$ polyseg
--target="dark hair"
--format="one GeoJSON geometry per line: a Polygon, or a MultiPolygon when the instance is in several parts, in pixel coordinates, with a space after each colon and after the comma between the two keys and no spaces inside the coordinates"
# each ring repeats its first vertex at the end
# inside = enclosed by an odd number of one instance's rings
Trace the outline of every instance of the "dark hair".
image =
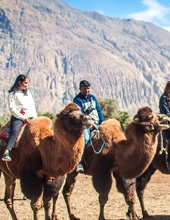
{"type": "MultiPolygon", "coordinates": [[[[19,82],[23,82],[29,77],[25,76],[27,75],[21,74],[19,75],[18,75],[13,86],[10,88],[9,93],[11,92],[15,93],[19,90],[20,84],[19,86],[19,82]]],[[[27,89],[22,91],[24,92],[23,93],[26,95],[27,95],[27,89]]]]}
{"type": "Polygon", "coordinates": [[[82,87],[86,87],[90,86],[90,83],[88,81],[84,80],[83,80],[81,81],[80,82],[80,89],[82,87]]]}
{"type": "Polygon", "coordinates": [[[170,91],[170,81],[168,81],[165,87],[164,92],[165,95],[168,96],[168,92],[170,91]]]}

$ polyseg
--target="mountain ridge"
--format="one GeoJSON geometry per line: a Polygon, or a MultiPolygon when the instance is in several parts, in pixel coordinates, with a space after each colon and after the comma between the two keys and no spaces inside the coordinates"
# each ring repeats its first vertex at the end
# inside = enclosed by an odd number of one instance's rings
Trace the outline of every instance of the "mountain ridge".
{"type": "Polygon", "coordinates": [[[0,55],[1,59],[0,66],[1,71],[0,82],[1,87],[0,96],[1,105],[0,112],[1,114],[7,111],[7,101],[8,91],[16,77],[20,73],[27,74],[30,79],[30,88],[36,102],[37,110],[41,112],[52,112],[56,113],[68,103],[72,101],[74,96],[79,92],[79,81],[83,79],[89,80],[91,84],[91,91],[96,97],[113,98],[121,111],[126,111],[132,115],[141,107],[147,105],[151,107],[154,111],[158,111],[159,98],[163,91],[164,87],[170,76],[170,34],[167,30],[162,29],[151,23],[129,19],[112,18],[101,15],[96,12],[82,12],[65,3],[58,0],[43,0],[39,1],[27,0],[6,0],[1,3],[0,10],[0,55]]]}

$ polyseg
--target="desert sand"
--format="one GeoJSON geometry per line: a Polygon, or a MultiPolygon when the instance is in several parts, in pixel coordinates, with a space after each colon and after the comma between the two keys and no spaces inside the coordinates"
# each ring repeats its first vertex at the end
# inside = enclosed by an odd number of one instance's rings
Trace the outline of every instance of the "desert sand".
{"type": "MultiPolygon", "coordinates": [[[[145,192],[145,203],[149,214],[153,216],[153,219],[158,220],[170,220],[170,195],[169,191],[170,187],[170,175],[161,174],[158,170],[153,176],[145,192]]],[[[81,174],[79,174],[71,199],[74,214],[82,220],[97,220],[99,212],[98,195],[92,185],[91,177],[81,174]]],[[[114,179],[111,191],[109,195],[109,199],[105,207],[105,215],[106,219],[111,220],[124,220],[128,218],[126,218],[127,206],[124,200],[123,195],[117,192],[114,179]]],[[[19,220],[32,220],[33,216],[32,211],[30,207],[30,200],[23,200],[23,195],[20,189],[20,184],[18,179],[17,181],[14,199],[14,205],[17,216],[19,220]]],[[[0,220],[11,220],[11,217],[3,201],[5,188],[4,185],[4,179],[2,174],[0,181],[0,220]]],[[[61,192],[57,202],[57,212],[59,220],[69,220],[68,216],[65,203],[61,192]]],[[[141,211],[138,199],[136,199],[136,205],[135,205],[137,213],[140,219],[142,219],[141,211]]],[[[39,213],[39,219],[42,220],[44,219],[44,212],[42,208],[39,213]]]]}

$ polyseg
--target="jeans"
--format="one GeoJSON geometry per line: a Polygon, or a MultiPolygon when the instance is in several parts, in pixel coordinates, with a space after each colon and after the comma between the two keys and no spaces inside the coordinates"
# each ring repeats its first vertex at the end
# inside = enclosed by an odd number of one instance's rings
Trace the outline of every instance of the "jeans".
{"type": "Polygon", "coordinates": [[[25,122],[21,120],[16,118],[13,116],[12,115],[10,123],[10,127],[11,131],[10,130],[10,135],[7,141],[6,150],[7,150],[11,151],[14,144],[21,130],[22,126],[24,123],[25,122]]]}
{"type": "MultiPolygon", "coordinates": [[[[93,129],[91,128],[89,129],[84,129],[83,134],[84,132],[84,139],[85,143],[84,147],[84,151],[80,162],[83,163],[84,162],[85,150],[87,145],[90,140],[90,134],[93,129]]],[[[97,126],[99,125],[98,123],[97,126]]]]}
{"type": "Polygon", "coordinates": [[[84,140],[85,142],[83,154],[81,159],[81,163],[85,162],[84,161],[85,150],[88,142],[89,142],[90,138],[90,129],[84,129],[83,133],[84,135],[84,140]]]}

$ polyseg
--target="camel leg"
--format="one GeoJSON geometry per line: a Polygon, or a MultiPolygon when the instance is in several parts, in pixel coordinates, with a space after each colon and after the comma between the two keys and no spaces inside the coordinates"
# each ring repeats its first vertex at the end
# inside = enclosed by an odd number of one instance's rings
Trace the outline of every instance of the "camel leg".
{"type": "Polygon", "coordinates": [[[49,198],[44,198],[44,202],[45,216],[45,220],[52,220],[50,219],[54,220],[58,220],[58,218],[56,212],[56,202],[58,198],[59,193],[53,197],[53,205],[52,214],[52,218],[49,216],[51,216],[50,211],[51,206],[52,202],[51,203],[51,198],[47,197],[49,198]]]}
{"type": "Polygon", "coordinates": [[[126,214],[129,219],[132,220],[139,220],[139,218],[136,213],[135,210],[135,197],[136,183],[136,179],[131,179],[127,180],[124,180],[125,192],[124,194],[125,200],[128,206],[129,206],[128,211],[126,214]]]}
{"type": "Polygon", "coordinates": [[[44,176],[43,180],[44,192],[43,197],[45,213],[45,220],[58,220],[58,218],[56,212],[56,204],[59,193],[60,190],[64,182],[65,178],[65,176],[63,176],[59,178],[55,179],[51,179],[50,177],[46,176],[44,176]],[[53,199],[53,204],[52,217],[50,213],[50,209],[52,202],[52,197],[53,199]]]}
{"type": "Polygon", "coordinates": [[[94,187],[99,194],[99,197],[100,211],[98,220],[105,220],[104,213],[104,209],[106,202],[107,204],[108,199],[108,195],[110,191],[112,185],[112,181],[111,174],[109,173],[103,172],[99,172],[101,173],[97,173],[93,174],[92,178],[93,184],[94,187]]]}
{"type": "MultiPolygon", "coordinates": [[[[33,212],[34,220],[38,220],[38,212],[43,206],[43,197],[44,189],[42,177],[37,176],[36,172],[31,168],[28,166],[23,166],[21,170],[19,172],[20,181],[21,189],[23,193],[27,198],[31,200],[31,207],[33,212]]],[[[25,161],[27,161],[28,158],[27,157],[25,161]]],[[[28,161],[28,164],[30,164],[30,161],[28,161]]]]}
{"type": "Polygon", "coordinates": [[[126,202],[129,208],[128,207],[127,217],[131,220],[137,220],[139,219],[135,211],[135,206],[134,208],[135,203],[135,199],[136,183],[136,179],[122,179],[118,174],[114,173],[113,174],[116,181],[116,185],[119,192],[123,194],[126,202]]]}
{"type": "Polygon", "coordinates": [[[14,193],[16,182],[16,178],[7,176],[4,172],[3,175],[4,173],[5,185],[6,185],[5,194],[4,201],[11,215],[13,220],[18,220],[18,218],[17,218],[14,210],[13,201],[14,193]]]}
{"type": "Polygon", "coordinates": [[[136,180],[135,178],[133,179],[123,179],[123,180],[125,191],[124,195],[125,199],[126,202],[129,207],[127,214],[127,217],[132,220],[139,220],[139,219],[135,211],[135,198],[136,184],[136,180]]]}
{"type": "Polygon", "coordinates": [[[53,205],[52,216],[52,220],[58,220],[58,218],[56,212],[56,203],[58,198],[59,192],[53,199],[53,205]]]}
{"type": "Polygon", "coordinates": [[[137,185],[136,190],[139,201],[141,206],[143,218],[147,218],[151,217],[148,213],[145,207],[144,200],[144,191],[146,188],[146,187],[150,180],[152,175],[153,175],[156,170],[151,164],[147,170],[146,170],[144,174],[143,174],[138,178],[137,179],[137,185]]]}
{"type": "Polygon", "coordinates": [[[38,216],[38,212],[43,206],[43,192],[42,190],[41,196],[37,199],[38,198],[34,199],[31,199],[31,207],[33,211],[34,220],[38,220],[39,219],[38,216]]]}
{"type": "Polygon", "coordinates": [[[70,199],[72,192],[74,188],[74,186],[76,182],[76,178],[78,174],[77,172],[73,171],[73,172],[67,175],[65,184],[63,188],[63,193],[62,191],[65,200],[68,212],[68,213],[70,220],[80,220],[79,218],[75,217],[75,215],[73,213],[71,206],[70,199]]]}
{"type": "MultiPolygon", "coordinates": [[[[51,198],[46,199],[48,198],[44,198],[44,204],[45,216],[45,220],[51,220],[51,219],[50,215],[51,217],[50,212],[51,205],[52,201],[51,203],[51,198]]],[[[54,218],[54,220],[58,220],[56,219],[54,218]]]]}

